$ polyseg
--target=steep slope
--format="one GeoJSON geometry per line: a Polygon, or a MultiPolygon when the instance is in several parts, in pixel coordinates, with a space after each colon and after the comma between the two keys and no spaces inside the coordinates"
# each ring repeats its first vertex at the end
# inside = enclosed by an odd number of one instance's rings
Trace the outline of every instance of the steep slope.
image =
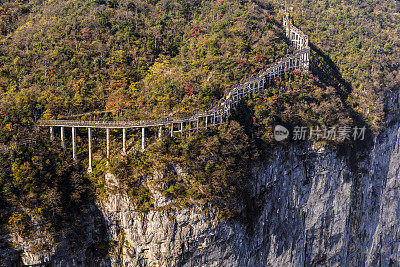
{"type": "Polygon", "coordinates": [[[284,55],[288,46],[283,41],[282,32],[274,22],[259,8],[247,1],[240,3],[236,1],[25,1],[3,4],[2,66],[2,90],[12,97],[33,91],[38,105],[37,116],[53,118],[63,114],[76,113],[98,109],[116,109],[129,108],[127,116],[138,118],[155,117],[172,112],[183,113],[208,106],[220,97],[225,88],[255,73],[267,64],[284,55]]]}
{"type": "MultiPolygon", "coordinates": [[[[97,152],[96,168],[91,176],[86,173],[85,162],[73,164],[69,153],[49,142],[47,137],[31,131],[30,123],[36,119],[108,108],[123,111],[117,119],[130,119],[190,112],[205,107],[221,96],[224,89],[286,53],[288,46],[279,27],[281,13],[264,1],[28,1],[2,2],[1,15],[0,79],[1,147],[0,184],[1,258],[16,263],[20,254],[25,264],[51,263],[63,265],[96,263],[103,266],[127,264],[136,265],[289,265],[374,265],[398,262],[397,229],[399,193],[397,184],[399,99],[397,94],[381,94],[385,89],[398,90],[398,2],[388,1],[372,9],[362,1],[293,1],[295,21],[310,34],[313,47],[313,75],[296,73],[276,82],[262,97],[243,103],[231,120],[216,131],[204,132],[186,139],[163,139],[143,153],[137,151],[126,157],[115,154],[107,167],[103,152],[97,152]],[[272,142],[271,127],[277,123],[328,126],[353,123],[368,124],[374,130],[381,128],[382,133],[368,143],[329,144],[332,149],[318,150],[309,144],[281,146],[272,142]],[[333,42],[335,37],[340,35],[343,41],[333,42]],[[33,134],[37,143],[28,141],[33,134]],[[390,119],[383,124],[384,114],[390,119]]],[[[86,155],[88,148],[81,144],[79,154],[86,155]]],[[[105,145],[96,139],[99,148],[105,145]]]]}

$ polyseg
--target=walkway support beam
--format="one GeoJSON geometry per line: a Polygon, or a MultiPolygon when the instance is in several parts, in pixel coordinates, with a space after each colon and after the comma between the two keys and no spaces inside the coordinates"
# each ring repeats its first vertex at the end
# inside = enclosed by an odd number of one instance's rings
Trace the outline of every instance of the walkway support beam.
{"type": "Polygon", "coordinates": [[[88,172],[91,173],[92,171],[92,129],[90,128],[88,128],[88,158],[89,156],[88,161],[88,172]]]}
{"type": "Polygon", "coordinates": [[[76,128],[74,127],[72,127],[72,144],[73,156],[73,160],[75,161],[77,160],[76,149],[76,128]]]}
{"type": "Polygon", "coordinates": [[[107,151],[106,152],[108,162],[110,158],[110,128],[106,128],[106,138],[107,148],[106,146],[107,151]]]}
{"type": "Polygon", "coordinates": [[[64,132],[64,128],[62,125],[60,129],[61,133],[61,146],[64,150],[65,149],[65,145],[64,132]]]}
{"type": "Polygon", "coordinates": [[[144,151],[145,147],[145,127],[142,127],[142,151],[144,151]]]}
{"type": "Polygon", "coordinates": [[[53,141],[54,139],[54,128],[52,125],[50,128],[50,140],[53,141]]]}
{"type": "Polygon", "coordinates": [[[121,129],[123,130],[123,153],[125,156],[126,152],[126,128],[121,129]]]}
{"type": "Polygon", "coordinates": [[[162,125],[160,125],[159,128],[158,135],[158,139],[161,139],[162,135],[162,125]]]}

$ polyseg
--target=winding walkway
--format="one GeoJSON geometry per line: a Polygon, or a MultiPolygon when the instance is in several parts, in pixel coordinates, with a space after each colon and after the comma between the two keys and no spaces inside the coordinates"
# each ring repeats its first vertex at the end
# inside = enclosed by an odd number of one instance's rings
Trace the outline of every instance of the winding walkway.
{"type": "Polygon", "coordinates": [[[226,91],[223,97],[213,108],[203,111],[197,112],[189,116],[150,120],[132,121],[89,121],[67,120],[39,120],[36,124],[40,127],[50,127],[50,133],[51,139],[54,139],[54,127],[61,127],[61,143],[65,148],[64,133],[64,127],[72,128],[72,135],[73,157],[76,160],[76,128],[87,128],[89,140],[89,171],[91,171],[91,142],[92,128],[103,128],[107,129],[107,158],[109,158],[109,130],[116,128],[123,129],[123,153],[126,153],[126,129],[133,128],[142,128],[142,150],[144,150],[145,144],[145,128],[152,127],[159,127],[159,131],[158,136],[161,137],[163,127],[170,127],[171,137],[174,132],[195,131],[204,128],[220,125],[224,119],[230,116],[232,108],[240,102],[245,96],[263,94],[264,90],[272,80],[294,70],[309,71],[310,49],[308,43],[308,37],[298,28],[294,26],[288,13],[284,12],[283,25],[286,31],[286,35],[294,48],[294,52],[280,59],[262,70],[255,76],[242,82],[226,91]]]}

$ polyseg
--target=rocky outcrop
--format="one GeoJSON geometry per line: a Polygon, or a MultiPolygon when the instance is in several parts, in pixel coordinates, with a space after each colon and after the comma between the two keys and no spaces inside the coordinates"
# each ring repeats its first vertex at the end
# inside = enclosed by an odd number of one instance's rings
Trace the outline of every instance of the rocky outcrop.
{"type": "MultiPolygon", "coordinates": [[[[316,150],[309,146],[294,145],[287,149],[276,149],[268,161],[256,166],[253,172],[251,201],[252,213],[251,219],[245,223],[234,221],[222,222],[217,220],[211,208],[207,212],[198,207],[176,210],[170,207],[168,200],[154,191],[155,209],[145,214],[135,211],[128,196],[118,189],[118,184],[111,174],[107,175],[107,182],[110,189],[108,197],[89,207],[80,222],[81,236],[74,230],[59,236],[49,261],[56,266],[80,266],[92,263],[103,266],[272,266],[346,265],[357,266],[365,264],[369,266],[399,264],[400,258],[399,249],[400,189],[399,185],[400,147],[399,114],[390,117],[386,129],[373,140],[373,145],[362,154],[341,156],[330,150],[316,150]]],[[[42,260],[36,255],[30,255],[21,240],[19,248],[24,251],[24,264],[37,264],[42,260]]],[[[397,96],[391,99],[391,106],[399,107],[399,100],[397,96]]]]}
{"type": "Polygon", "coordinates": [[[212,213],[204,214],[201,210],[191,209],[176,211],[167,209],[162,211],[162,206],[146,215],[137,213],[129,204],[130,200],[124,194],[114,194],[102,206],[111,238],[124,242],[118,262],[131,266],[143,265],[170,266],[259,266],[267,264],[277,265],[310,263],[323,260],[331,262],[338,262],[346,256],[344,248],[348,243],[349,238],[348,227],[348,219],[350,215],[352,186],[351,174],[343,160],[338,159],[334,153],[292,149],[286,152],[275,152],[271,161],[254,169],[254,193],[252,198],[258,212],[252,224],[254,228],[249,232],[249,225],[233,221],[227,222],[219,222],[212,213]]]}
{"type": "Polygon", "coordinates": [[[290,265],[302,266],[315,265],[361,265],[365,263],[370,266],[394,264],[400,261],[398,242],[400,207],[399,170],[400,156],[399,139],[400,135],[398,123],[394,116],[384,132],[375,138],[372,148],[363,157],[356,155],[339,156],[330,150],[315,150],[310,147],[293,146],[287,150],[276,150],[269,161],[254,168],[252,198],[254,213],[253,221],[248,225],[233,221],[227,222],[218,222],[212,212],[205,214],[196,208],[178,211],[161,208],[167,203],[159,196],[157,209],[145,215],[135,212],[129,204],[129,199],[122,194],[113,195],[101,208],[106,219],[111,239],[118,240],[122,235],[125,245],[121,250],[119,262],[130,266],[150,264],[161,266],[260,266],[271,265],[275,266],[290,265]]]}

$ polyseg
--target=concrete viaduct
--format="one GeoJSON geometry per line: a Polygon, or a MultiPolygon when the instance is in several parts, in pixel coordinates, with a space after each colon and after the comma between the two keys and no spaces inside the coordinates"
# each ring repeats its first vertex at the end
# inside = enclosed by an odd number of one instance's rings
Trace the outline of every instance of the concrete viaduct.
{"type": "Polygon", "coordinates": [[[197,130],[220,125],[231,113],[232,108],[236,106],[243,97],[253,95],[262,94],[264,90],[272,80],[294,70],[298,70],[309,71],[310,51],[308,43],[308,38],[301,30],[294,26],[288,13],[284,12],[283,23],[285,28],[287,37],[290,41],[295,51],[280,59],[266,68],[262,70],[255,76],[242,82],[226,91],[222,99],[212,108],[208,110],[194,113],[190,116],[151,120],[133,121],[88,121],[66,120],[39,120],[36,124],[40,127],[50,127],[50,138],[54,141],[54,128],[58,126],[61,130],[61,146],[65,149],[65,137],[64,132],[65,128],[72,128],[72,145],[73,159],[77,161],[76,138],[76,128],[86,128],[88,132],[89,152],[88,151],[89,162],[88,171],[92,172],[92,128],[106,128],[107,152],[107,161],[110,157],[110,129],[122,129],[123,141],[122,153],[126,153],[126,129],[141,128],[141,149],[145,150],[145,129],[151,127],[158,127],[158,137],[161,138],[163,128],[168,129],[172,137],[175,131],[182,133],[187,130],[190,133],[197,130]]]}

